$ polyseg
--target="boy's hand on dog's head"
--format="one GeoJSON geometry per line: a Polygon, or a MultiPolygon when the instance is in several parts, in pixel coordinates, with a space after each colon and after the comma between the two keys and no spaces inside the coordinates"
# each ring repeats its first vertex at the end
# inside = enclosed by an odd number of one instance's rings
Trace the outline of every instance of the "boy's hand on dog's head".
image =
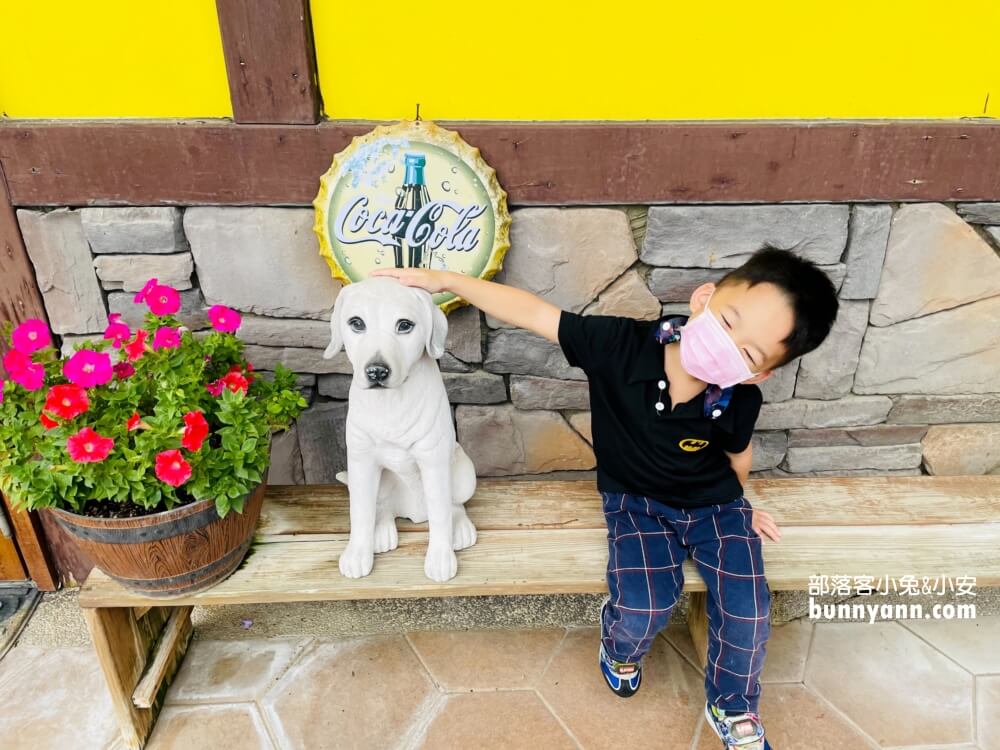
{"type": "Polygon", "coordinates": [[[765,536],[774,542],[780,541],[781,533],[776,523],[771,515],[766,511],[753,509],[752,514],[751,526],[758,535],[765,536]]]}
{"type": "Polygon", "coordinates": [[[446,284],[447,272],[415,268],[385,268],[375,270],[370,273],[371,277],[382,276],[396,278],[403,285],[422,288],[432,294],[446,290],[446,284]]]}

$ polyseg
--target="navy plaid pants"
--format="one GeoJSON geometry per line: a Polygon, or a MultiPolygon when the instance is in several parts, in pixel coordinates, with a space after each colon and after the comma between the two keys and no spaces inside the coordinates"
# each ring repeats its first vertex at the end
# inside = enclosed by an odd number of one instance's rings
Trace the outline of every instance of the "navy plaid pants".
{"type": "Polygon", "coordinates": [[[607,576],[610,598],[602,617],[602,643],[613,660],[636,663],[647,653],[658,631],[666,626],[683,587],[682,563],[690,554],[707,586],[708,650],[705,682],[706,698],[722,710],[757,712],[760,692],[759,676],[762,670],[770,631],[771,596],[764,574],[761,537],[751,528],[752,505],[743,497],[727,503],[692,509],[678,509],[641,495],[601,492],[608,529],[609,557],[607,576]]]}

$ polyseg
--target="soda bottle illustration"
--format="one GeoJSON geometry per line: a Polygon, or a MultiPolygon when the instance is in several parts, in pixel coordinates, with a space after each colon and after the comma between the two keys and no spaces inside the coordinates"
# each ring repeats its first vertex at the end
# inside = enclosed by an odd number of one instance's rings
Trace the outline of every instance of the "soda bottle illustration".
{"type": "MultiPolygon", "coordinates": [[[[424,170],[426,163],[426,155],[418,153],[406,153],[405,158],[405,173],[402,187],[397,193],[395,208],[404,212],[404,220],[401,226],[394,234],[396,241],[394,249],[395,253],[395,264],[397,268],[404,268],[404,244],[407,251],[407,267],[422,267],[423,249],[427,239],[410,244],[406,238],[408,228],[414,215],[431,200],[425,183],[424,170]]],[[[430,235],[431,231],[426,231],[425,237],[430,235]]],[[[432,230],[434,226],[430,225],[427,229],[432,230]]]]}

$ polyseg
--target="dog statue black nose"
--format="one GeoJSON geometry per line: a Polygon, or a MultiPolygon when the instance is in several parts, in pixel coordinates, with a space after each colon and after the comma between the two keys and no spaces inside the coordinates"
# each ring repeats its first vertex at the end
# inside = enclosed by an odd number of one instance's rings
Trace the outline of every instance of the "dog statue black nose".
{"type": "Polygon", "coordinates": [[[365,367],[365,373],[369,382],[375,384],[382,384],[389,376],[391,371],[384,363],[375,362],[365,367]]]}

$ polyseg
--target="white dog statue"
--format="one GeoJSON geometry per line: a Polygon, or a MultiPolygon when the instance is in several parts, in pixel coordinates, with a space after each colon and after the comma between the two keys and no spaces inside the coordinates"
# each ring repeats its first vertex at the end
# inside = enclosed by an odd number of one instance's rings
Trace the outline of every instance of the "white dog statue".
{"type": "Polygon", "coordinates": [[[350,488],[350,540],[339,560],[340,573],[352,579],[369,575],[376,554],[396,549],[398,539],[395,518],[401,516],[418,523],[428,521],[429,539],[424,568],[426,576],[441,583],[454,577],[458,569],[455,551],[474,545],[478,534],[463,505],[475,493],[476,475],[473,463],[457,442],[449,402],[437,361],[443,355],[448,321],[426,290],[402,285],[393,278],[375,277],[343,287],[337,298],[331,320],[331,341],[323,356],[330,360],[344,347],[354,370],[350,389],[346,433],[348,471],[337,476],[350,488]]]}

